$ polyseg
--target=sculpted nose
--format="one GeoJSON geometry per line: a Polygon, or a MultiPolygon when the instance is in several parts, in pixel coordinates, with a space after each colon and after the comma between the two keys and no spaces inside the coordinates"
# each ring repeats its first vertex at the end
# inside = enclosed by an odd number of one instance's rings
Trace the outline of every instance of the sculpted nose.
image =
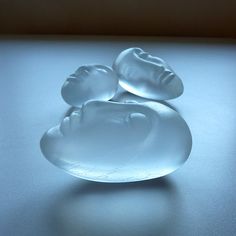
{"type": "Polygon", "coordinates": [[[74,73],[78,76],[79,74],[79,76],[83,76],[88,75],[91,70],[91,67],[89,66],[82,66],[74,73]]]}

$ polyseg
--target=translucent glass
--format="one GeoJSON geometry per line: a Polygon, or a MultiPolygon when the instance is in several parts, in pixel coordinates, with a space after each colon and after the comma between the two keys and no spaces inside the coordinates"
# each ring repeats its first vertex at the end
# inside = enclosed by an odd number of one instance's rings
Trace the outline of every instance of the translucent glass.
{"type": "Polygon", "coordinates": [[[154,57],[139,48],[130,48],[121,52],[118,56],[114,62],[113,67],[117,74],[119,78],[119,82],[122,87],[129,92],[142,97],[151,99],[160,100],[166,100],[175,98],[179,96],[183,93],[184,88],[181,80],[170,67],[167,63],[158,57],[154,57]]]}
{"type": "MultiPolygon", "coordinates": [[[[157,102],[158,101],[154,99],[150,99],[138,96],[132,93],[131,93],[124,89],[120,86],[119,85],[116,93],[112,98],[110,101],[113,101],[123,103],[140,103],[144,102],[153,101],[157,102]]],[[[160,100],[159,102],[161,102],[160,100]]]]}
{"type": "Polygon", "coordinates": [[[42,152],[48,160],[58,167],[63,169],[70,174],[82,178],[95,181],[106,182],[129,182],[150,179],[163,176],[172,172],[181,166],[187,159],[191,150],[192,142],[190,131],[186,123],[177,112],[168,107],[156,102],[132,103],[122,103],[95,101],[91,101],[82,106],[82,108],[74,112],[63,120],[61,124],[48,130],[42,138],[40,143],[42,152]]]}
{"type": "Polygon", "coordinates": [[[118,83],[118,79],[112,69],[106,66],[100,65],[88,65],[86,66],[82,66],[73,74],[66,80],[61,90],[62,97],[67,103],[73,106],[79,107],[85,102],[95,100],[99,100],[106,101],[113,97],[117,89],[118,83]]]}

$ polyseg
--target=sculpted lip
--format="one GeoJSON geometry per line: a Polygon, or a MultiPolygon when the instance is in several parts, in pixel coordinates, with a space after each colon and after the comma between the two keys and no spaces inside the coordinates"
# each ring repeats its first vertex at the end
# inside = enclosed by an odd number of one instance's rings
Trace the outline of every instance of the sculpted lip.
{"type": "Polygon", "coordinates": [[[166,70],[161,74],[160,79],[162,84],[166,85],[170,83],[174,78],[175,77],[174,73],[168,70],[166,70]]]}
{"type": "Polygon", "coordinates": [[[90,73],[92,69],[91,66],[83,66],[79,68],[74,74],[76,76],[85,76],[90,74],[88,73],[90,73]]]}

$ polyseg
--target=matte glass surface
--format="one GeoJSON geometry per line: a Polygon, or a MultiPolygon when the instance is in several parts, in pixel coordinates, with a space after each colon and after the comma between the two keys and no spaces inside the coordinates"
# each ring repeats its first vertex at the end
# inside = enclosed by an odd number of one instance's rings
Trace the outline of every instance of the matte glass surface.
{"type": "Polygon", "coordinates": [[[77,177],[100,182],[133,182],[161,177],[171,173],[180,167],[187,159],[190,153],[192,145],[192,140],[190,131],[187,125],[181,116],[174,110],[162,104],[155,102],[146,102],[141,104],[135,103],[125,103],[112,102],[92,101],[84,104],[81,109],[73,112],[58,125],[51,128],[44,134],[40,142],[42,152],[47,159],[56,166],[77,177]]]}
{"type": "Polygon", "coordinates": [[[179,235],[183,236],[196,235],[234,235],[236,231],[236,205],[235,201],[236,187],[236,91],[236,42],[232,40],[227,41],[208,39],[123,38],[33,37],[12,38],[2,37],[0,43],[0,98],[0,153],[1,161],[0,181],[1,185],[0,200],[0,235],[27,236],[64,236],[69,235],[96,236],[127,235],[136,236],[179,235]],[[159,56],[169,63],[182,80],[185,87],[183,95],[167,103],[178,111],[188,124],[191,130],[194,144],[190,157],[182,167],[170,175],[156,180],[125,184],[110,184],[94,183],[72,177],[52,165],[42,156],[39,145],[39,141],[45,130],[62,121],[70,108],[60,97],[60,89],[69,72],[73,72],[79,65],[92,63],[108,65],[115,59],[119,52],[130,47],[140,47],[159,56]]]}
{"type": "Polygon", "coordinates": [[[166,62],[160,58],[152,55],[144,51],[140,48],[128,48],[120,53],[116,59],[113,64],[113,68],[119,78],[119,84],[126,90],[136,95],[146,98],[160,100],[166,100],[175,98],[179,96],[183,93],[184,88],[181,80],[166,62]]]}
{"type": "Polygon", "coordinates": [[[106,66],[100,65],[85,65],[79,67],[76,71],[67,78],[61,89],[61,94],[64,100],[70,105],[78,107],[82,106],[82,104],[88,101],[98,100],[103,101],[107,101],[113,97],[117,89],[118,85],[118,79],[112,69],[106,66]]]}

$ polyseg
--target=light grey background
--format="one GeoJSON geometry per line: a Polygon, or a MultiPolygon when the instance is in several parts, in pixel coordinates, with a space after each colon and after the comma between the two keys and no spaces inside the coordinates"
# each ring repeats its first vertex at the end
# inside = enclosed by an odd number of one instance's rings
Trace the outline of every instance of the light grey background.
{"type": "Polygon", "coordinates": [[[123,235],[147,236],[166,235],[236,235],[236,205],[235,201],[236,183],[236,147],[235,143],[236,133],[236,41],[215,39],[122,38],[112,37],[107,38],[65,37],[2,37],[0,41],[0,154],[1,161],[0,170],[0,235],[25,235],[29,236],[48,235],[116,236],[123,235]],[[44,131],[58,123],[69,109],[60,96],[60,89],[66,77],[82,64],[97,63],[110,65],[121,50],[133,46],[138,46],[166,60],[183,80],[185,90],[184,95],[168,102],[177,109],[190,126],[193,138],[193,149],[188,161],[179,170],[164,178],[137,183],[123,184],[109,184],[95,183],[77,179],[50,164],[40,153],[39,141],[44,131]]]}

